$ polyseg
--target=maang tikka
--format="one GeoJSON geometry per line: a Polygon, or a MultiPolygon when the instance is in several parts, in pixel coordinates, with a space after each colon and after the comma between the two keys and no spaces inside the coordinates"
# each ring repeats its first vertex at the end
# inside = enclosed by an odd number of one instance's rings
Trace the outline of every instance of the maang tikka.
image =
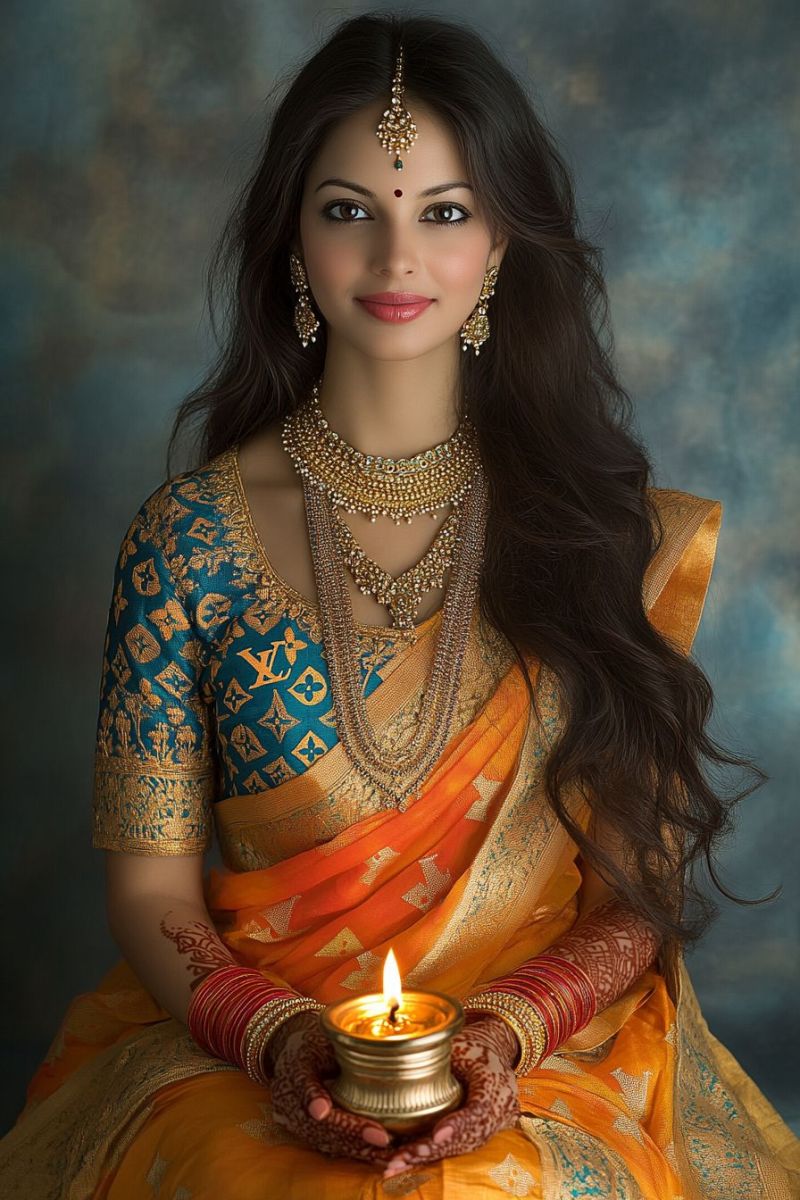
{"type": "Polygon", "coordinates": [[[408,150],[418,138],[417,127],[412,118],[410,113],[404,106],[403,61],[403,51],[401,46],[398,56],[391,88],[391,107],[385,110],[376,130],[376,134],[385,150],[397,156],[393,165],[396,170],[403,170],[403,162],[399,155],[400,150],[408,150]]]}
{"type": "MultiPolygon", "coordinates": [[[[375,132],[383,148],[395,156],[394,170],[402,170],[404,164],[398,152],[410,150],[418,136],[417,127],[408,109],[404,105],[403,50],[401,45],[398,55],[391,87],[391,105],[384,112],[375,132]]],[[[477,356],[480,352],[479,347],[489,338],[490,328],[487,311],[488,301],[493,294],[500,267],[491,265],[486,271],[477,304],[460,329],[463,351],[472,346],[477,356]]],[[[294,311],[294,325],[305,347],[316,340],[314,335],[320,324],[308,301],[308,284],[301,260],[293,253],[290,262],[293,285],[300,298],[294,311]]]]}

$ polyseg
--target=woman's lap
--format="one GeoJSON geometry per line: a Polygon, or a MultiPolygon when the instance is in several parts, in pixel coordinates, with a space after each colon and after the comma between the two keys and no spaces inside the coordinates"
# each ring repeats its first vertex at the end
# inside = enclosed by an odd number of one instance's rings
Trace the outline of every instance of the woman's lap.
{"type": "Polygon", "coordinates": [[[422,1200],[450,1200],[463,1194],[471,1200],[487,1200],[511,1196],[541,1200],[540,1157],[537,1149],[519,1129],[501,1130],[478,1150],[415,1169],[384,1181],[380,1166],[324,1155],[301,1143],[273,1120],[268,1092],[239,1071],[203,1074],[161,1089],[153,1098],[153,1109],[100,1194],[104,1200],[140,1200],[150,1196],[163,1200],[304,1200],[377,1200],[392,1196],[418,1197],[422,1200]]]}

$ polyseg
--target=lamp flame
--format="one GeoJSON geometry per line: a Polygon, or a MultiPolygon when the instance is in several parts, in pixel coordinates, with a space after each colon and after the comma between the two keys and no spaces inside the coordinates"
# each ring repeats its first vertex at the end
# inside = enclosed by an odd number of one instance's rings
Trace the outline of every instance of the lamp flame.
{"type": "Polygon", "coordinates": [[[383,992],[387,1010],[396,1009],[402,1006],[401,980],[398,965],[392,949],[390,948],[385,960],[383,971],[383,992]]]}

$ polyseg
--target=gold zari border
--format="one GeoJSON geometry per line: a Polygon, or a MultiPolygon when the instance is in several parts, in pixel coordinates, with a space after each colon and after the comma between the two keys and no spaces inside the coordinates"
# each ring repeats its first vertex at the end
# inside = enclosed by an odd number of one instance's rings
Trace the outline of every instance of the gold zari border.
{"type": "Polygon", "coordinates": [[[95,760],[92,812],[92,845],[96,848],[148,855],[178,855],[203,853],[211,846],[213,825],[212,805],[216,779],[213,765],[193,772],[185,769],[171,776],[161,767],[158,774],[149,774],[146,770],[126,771],[117,763],[98,755],[95,760]]]}

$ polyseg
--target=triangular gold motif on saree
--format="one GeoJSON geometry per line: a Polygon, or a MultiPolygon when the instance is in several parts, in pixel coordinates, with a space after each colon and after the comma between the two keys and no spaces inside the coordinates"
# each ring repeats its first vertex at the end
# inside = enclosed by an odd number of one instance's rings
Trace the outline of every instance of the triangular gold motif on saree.
{"type": "Polygon", "coordinates": [[[367,870],[361,878],[359,882],[365,886],[371,886],[380,870],[394,858],[399,856],[399,852],[389,846],[385,846],[365,860],[367,870]]]}
{"type": "Polygon", "coordinates": [[[451,874],[449,870],[442,872],[437,866],[435,861],[438,856],[438,851],[419,859],[419,864],[426,882],[418,884],[402,895],[402,899],[420,910],[425,911],[431,907],[439,894],[446,890],[451,880],[451,874]]]}
{"type": "Polygon", "coordinates": [[[609,1072],[617,1081],[624,1095],[626,1106],[634,1117],[638,1120],[642,1120],[646,1112],[649,1080],[652,1073],[650,1070],[645,1070],[638,1076],[630,1074],[623,1069],[619,1067],[609,1072]]]}
{"type": "Polygon", "coordinates": [[[501,781],[487,779],[482,772],[471,782],[479,793],[479,797],[471,806],[465,815],[465,819],[479,821],[486,820],[489,807],[500,785],[501,781]]]}
{"type": "Polygon", "coordinates": [[[380,958],[371,951],[367,951],[357,957],[357,961],[360,969],[351,971],[341,982],[341,986],[351,990],[364,989],[372,979],[381,962],[380,958]]]}
{"type": "Polygon", "coordinates": [[[333,957],[342,957],[355,955],[363,951],[364,947],[355,934],[349,928],[344,927],[327,943],[315,953],[314,957],[328,956],[333,957]]]}
{"type": "Polygon", "coordinates": [[[262,1117],[244,1121],[236,1125],[236,1128],[241,1130],[248,1136],[267,1145],[295,1144],[296,1139],[290,1132],[274,1120],[272,1106],[268,1103],[259,1103],[257,1108],[261,1109],[262,1117]]]}
{"type": "Polygon", "coordinates": [[[145,1178],[145,1181],[153,1191],[157,1195],[169,1164],[167,1159],[163,1158],[158,1150],[145,1178]]]}
{"type": "Polygon", "coordinates": [[[487,1170],[488,1176],[503,1190],[514,1196],[527,1196],[534,1185],[535,1181],[533,1176],[513,1154],[508,1153],[502,1162],[487,1170]]]}
{"type": "Polygon", "coordinates": [[[291,897],[264,909],[262,915],[268,923],[267,927],[262,927],[255,921],[250,921],[245,925],[244,930],[249,936],[255,940],[266,943],[275,941],[288,935],[292,911],[295,904],[300,897],[300,892],[291,897]]]}
{"type": "Polygon", "coordinates": [[[618,1132],[628,1136],[634,1137],[640,1144],[644,1145],[643,1134],[639,1123],[636,1119],[624,1114],[619,1114],[615,1117],[612,1128],[618,1132]]]}

